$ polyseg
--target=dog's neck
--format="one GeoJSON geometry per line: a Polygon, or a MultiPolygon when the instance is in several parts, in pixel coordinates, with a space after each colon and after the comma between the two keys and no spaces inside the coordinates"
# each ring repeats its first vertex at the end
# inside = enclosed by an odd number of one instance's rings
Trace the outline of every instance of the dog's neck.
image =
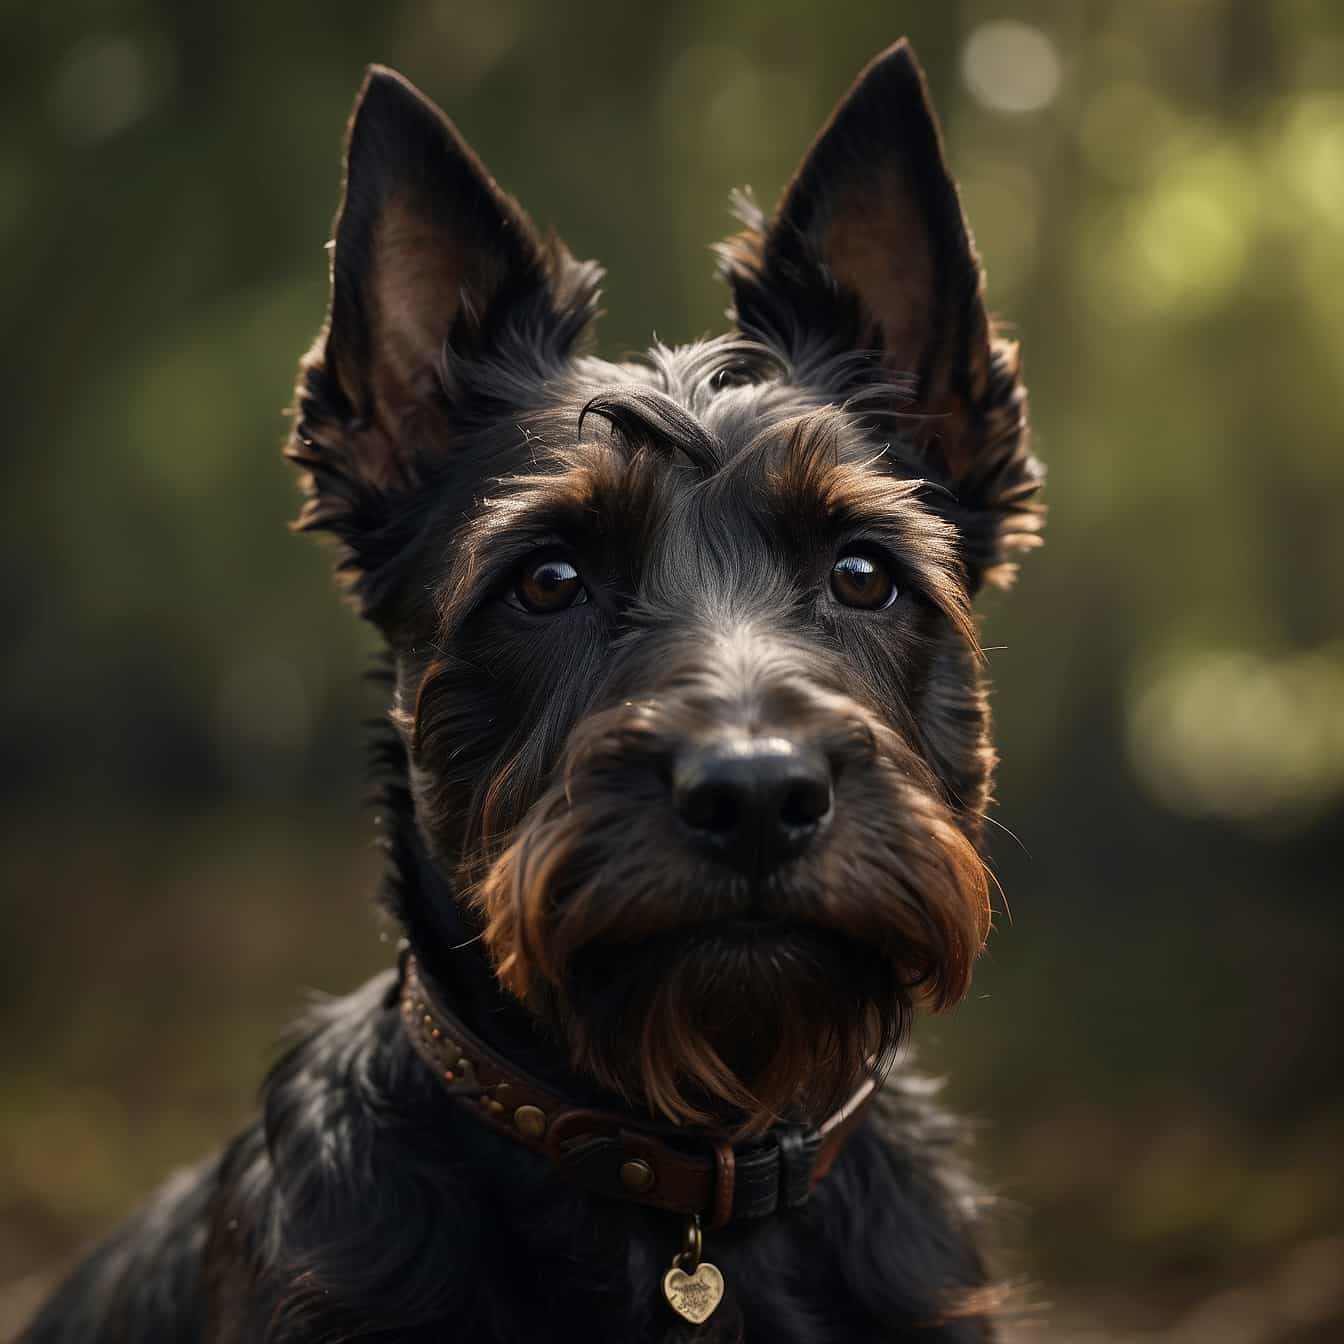
{"type": "MultiPolygon", "coordinates": [[[[592,1082],[578,1076],[569,1066],[564,1046],[547,1036],[540,1024],[499,984],[477,928],[460,901],[454,882],[432,855],[418,825],[410,782],[410,765],[405,742],[386,717],[374,721],[371,740],[372,794],[385,862],[379,902],[396,921],[418,960],[420,975],[436,998],[481,1040],[531,1074],[576,1097],[606,1102],[592,1082]]],[[[372,680],[391,688],[396,679],[391,653],[374,671],[372,680]]]]}
{"type": "Polygon", "coordinates": [[[436,1000],[482,1041],[521,1070],[588,1104],[610,1106],[616,1102],[570,1068],[563,1046],[548,1037],[532,1016],[499,984],[478,932],[463,909],[452,883],[436,864],[411,820],[405,838],[405,853],[399,875],[411,946],[419,965],[419,973],[436,1000]]]}

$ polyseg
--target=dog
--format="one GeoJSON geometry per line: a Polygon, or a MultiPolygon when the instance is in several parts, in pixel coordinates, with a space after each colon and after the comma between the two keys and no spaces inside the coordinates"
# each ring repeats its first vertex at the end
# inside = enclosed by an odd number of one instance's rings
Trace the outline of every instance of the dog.
{"type": "Polygon", "coordinates": [[[301,365],[288,455],[303,472],[300,528],[334,535],[349,596],[386,639],[390,716],[378,744],[385,902],[405,936],[398,968],[318,1011],[266,1080],[260,1117],[219,1154],[174,1180],[82,1262],[39,1312],[24,1339],[47,1341],[772,1341],[985,1341],[996,1337],[999,1291],[983,1246],[983,1200],[959,1162],[959,1128],[897,1054],[916,1008],[944,1009],[964,997],[991,921],[982,836],[994,759],[972,597],[1013,577],[1016,554],[1039,543],[1041,469],[1030,451],[1018,348],[988,320],[978,261],[914,54],[902,41],[865,68],[809,150],[771,218],[739,196],[740,231],[717,249],[731,297],[732,334],[614,364],[580,352],[597,307],[600,269],[538,233],[437,108],[393,71],[371,67],[350,123],[326,325],[301,365]]]}

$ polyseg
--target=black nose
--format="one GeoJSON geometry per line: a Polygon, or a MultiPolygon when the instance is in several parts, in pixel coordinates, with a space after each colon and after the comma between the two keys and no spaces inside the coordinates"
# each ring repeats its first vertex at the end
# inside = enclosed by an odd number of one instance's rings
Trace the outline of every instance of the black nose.
{"type": "Polygon", "coordinates": [[[829,820],[832,812],[832,779],[828,762],[821,753],[787,738],[735,736],[682,752],[675,765],[673,782],[674,802],[678,813],[703,848],[754,877],[762,875],[803,851],[829,820]]]}

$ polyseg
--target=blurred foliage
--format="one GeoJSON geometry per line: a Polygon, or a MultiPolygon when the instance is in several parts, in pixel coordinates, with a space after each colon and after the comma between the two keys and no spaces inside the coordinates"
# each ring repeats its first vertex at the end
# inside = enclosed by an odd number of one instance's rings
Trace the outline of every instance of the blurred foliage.
{"type": "Polygon", "coordinates": [[[986,612],[1004,761],[995,860],[1008,905],[972,999],[954,1019],[921,1026],[923,1061],[950,1074],[953,1100],[983,1121],[979,1160],[1010,1206],[1020,1269],[1045,1284],[1185,1309],[1189,1339],[1324,1340],[1341,1303],[1255,1315],[1232,1286],[1310,1279],[1296,1264],[1339,1266],[1344,1197],[1339,840],[1344,811],[1344,535],[1337,504],[1344,486],[1344,10],[1326,0],[888,5],[739,0],[664,6],[519,0],[194,6],[121,0],[6,7],[8,73],[0,98],[0,281],[9,499],[3,547],[4,938],[0,987],[0,1270],[19,1302],[76,1243],[238,1122],[301,984],[339,991],[389,958],[363,900],[374,867],[359,814],[361,670],[374,643],[329,592],[326,555],[285,535],[294,489],[277,453],[293,369],[325,306],[324,241],[338,189],[340,130],[365,62],[397,65],[446,106],[504,184],[609,275],[604,354],[719,330],[723,305],[705,246],[728,229],[726,191],[746,182],[771,199],[847,81],[874,52],[905,31],[925,62],[990,278],[990,302],[1022,335],[1051,512],[1046,549],[986,612]]]}

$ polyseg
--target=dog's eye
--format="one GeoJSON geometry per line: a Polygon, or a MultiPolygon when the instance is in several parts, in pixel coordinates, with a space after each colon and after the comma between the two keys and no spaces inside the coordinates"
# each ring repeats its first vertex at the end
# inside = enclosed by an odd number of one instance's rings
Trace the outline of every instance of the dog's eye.
{"type": "Polygon", "coordinates": [[[587,593],[576,569],[568,560],[552,556],[526,562],[515,582],[510,595],[516,605],[531,613],[544,614],[556,613],[587,600],[587,593]]]}
{"type": "Polygon", "coordinates": [[[730,365],[716,371],[711,377],[711,384],[716,390],[745,385],[751,381],[748,371],[743,367],[730,365]]]}
{"type": "Polygon", "coordinates": [[[882,558],[864,551],[850,551],[841,554],[835,562],[830,575],[830,588],[835,599],[845,606],[866,610],[876,610],[890,606],[899,593],[889,566],[882,558]]]}

